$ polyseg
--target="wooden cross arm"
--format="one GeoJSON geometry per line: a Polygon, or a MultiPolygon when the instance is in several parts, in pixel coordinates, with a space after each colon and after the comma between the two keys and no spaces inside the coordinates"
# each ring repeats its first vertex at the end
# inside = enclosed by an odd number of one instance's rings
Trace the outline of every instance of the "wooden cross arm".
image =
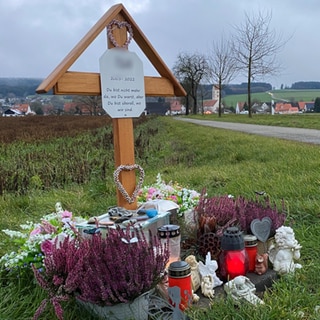
{"type": "MultiPolygon", "coordinates": [[[[88,95],[90,96],[101,95],[100,73],[75,72],[67,71],[56,83],[53,88],[54,94],[63,95],[88,95]]],[[[167,79],[163,77],[156,77],[144,76],[145,84],[145,92],[146,96],[175,96],[175,91],[174,87],[171,82],[167,79]]],[[[47,93],[46,89],[40,85],[36,91],[38,94],[47,93]]],[[[184,92],[181,92],[182,95],[185,95],[184,92]]]]}

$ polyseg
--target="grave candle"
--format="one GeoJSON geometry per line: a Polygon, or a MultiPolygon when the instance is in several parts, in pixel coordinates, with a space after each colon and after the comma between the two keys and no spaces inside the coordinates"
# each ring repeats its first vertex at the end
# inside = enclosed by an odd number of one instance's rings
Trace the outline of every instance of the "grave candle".
{"type": "Polygon", "coordinates": [[[240,275],[244,275],[248,272],[249,262],[247,253],[245,249],[244,241],[242,233],[237,227],[230,227],[225,230],[221,240],[221,247],[222,251],[219,257],[219,266],[221,277],[226,280],[230,280],[240,275]]]}
{"type": "Polygon", "coordinates": [[[179,305],[180,310],[184,310],[191,304],[192,300],[192,294],[191,271],[191,267],[187,262],[183,261],[175,261],[170,264],[168,270],[168,282],[169,286],[168,290],[169,296],[169,300],[173,307],[178,307],[179,305]]]}
{"type": "Polygon", "coordinates": [[[252,235],[245,235],[244,237],[245,245],[245,249],[248,255],[249,263],[249,267],[248,271],[250,272],[254,272],[255,268],[256,259],[257,253],[257,240],[256,236],[252,235]]]}
{"type": "Polygon", "coordinates": [[[180,248],[181,244],[180,226],[176,225],[172,225],[170,224],[168,225],[164,225],[158,228],[158,234],[163,244],[168,243],[169,249],[169,260],[167,264],[167,266],[169,266],[171,262],[178,261],[180,260],[180,248]]]}

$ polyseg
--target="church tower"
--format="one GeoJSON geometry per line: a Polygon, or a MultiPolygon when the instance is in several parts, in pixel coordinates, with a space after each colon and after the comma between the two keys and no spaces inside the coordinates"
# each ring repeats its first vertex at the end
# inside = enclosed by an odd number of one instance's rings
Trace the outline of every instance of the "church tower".
{"type": "Polygon", "coordinates": [[[213,85],[212,90],[212,100],[218,100],[219,102],[220,96],[220,91],[217,85],[213,85]]]}

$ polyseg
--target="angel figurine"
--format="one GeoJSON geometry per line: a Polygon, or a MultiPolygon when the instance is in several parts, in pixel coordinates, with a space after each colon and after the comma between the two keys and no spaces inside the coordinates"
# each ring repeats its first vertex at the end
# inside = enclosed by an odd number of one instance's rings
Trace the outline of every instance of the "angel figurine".
{"type": "Polygon", "coordinates": [[[191,274],[192,294],[192,302],[198,302],[200,298],[196,293],[196,292],[200,287],[200,275],[199,270],[198,263],[195,256],[194,255],[190,255],[186,257],[185,261],[190,265],[191,270],[191,274]]]}
{"type": "Polygon", "coordinates": [[[209,274],[203,277],[202,276],[201,285],[201,290],[202,294],[210,299],[212,299],[214,298],[213,279],[212,275],[209,274]]]}
{"type": "Polygon", "coordinates": [[[293,272],[298,268],[298,269],[303,267],[299,264],[293,261],[300,258],[300,249],[302,248],[295,238],[293,230],[291,227],[282,226],[277,229],[274,238],[275,241],[270,245],[269,250],[269,258],[272,264],[275,271],[281,275],[293,272]]]}
{"type": "Polygon", "coordinates": [[[185,261],[190,265],[191,271],[191,276],[192,288],[193,292],[196,292],[200,287],[200,282],[201,282],[199,269],[199,265],[194,255],[190,255],[186,257],[185,261]]]}
{"type": "Polygon", "coordinates": [[[232,280],[228,282],[224,285],[224,289],[228,295],[230,295],[235,301],[240,302],[243,300],[245,300],[249,302],[254,305],[264,304],[264,302],[259,298],[255,295],[256,290],[255,286],[247,277],[243,276],[237,276],[232,280]]]}
{"type": "Polygon", "coordinates": [[[204,277],[209,275],[211,276],[213,281],[212,282],[213,288],[218,286],[222,285],[223,282],[218,278],[216,274],[216,270],[218,269],[218,264],[216,260],[211,260],[211,255],[210,251],[206,254],[205,265],[201,260],[198,265],[201,277],[204,278],[204,277]]]}

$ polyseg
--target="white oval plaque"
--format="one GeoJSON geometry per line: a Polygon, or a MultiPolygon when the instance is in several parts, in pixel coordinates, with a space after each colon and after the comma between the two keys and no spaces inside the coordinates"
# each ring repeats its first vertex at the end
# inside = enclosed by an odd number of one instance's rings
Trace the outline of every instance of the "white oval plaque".
{"type": "Polygon", "coordinates": [[[142,62],[136,54],[120,48],[114,48],[106,51],[99,59],[102,98],[102,105],[105,111],[113,118],[124,118],[139,117],[145,109],[145,100],[144,79],[143,66],[142,62]]]}

